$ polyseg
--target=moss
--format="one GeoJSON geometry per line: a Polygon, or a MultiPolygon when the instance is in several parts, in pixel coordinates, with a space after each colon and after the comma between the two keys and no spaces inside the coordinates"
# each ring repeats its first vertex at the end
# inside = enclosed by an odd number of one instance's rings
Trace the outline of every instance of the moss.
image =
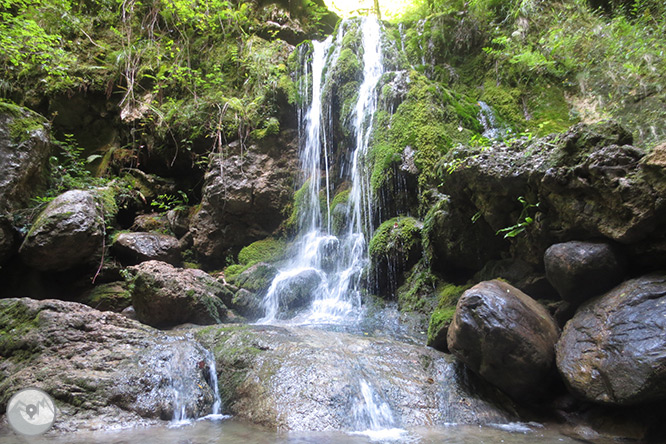
{"type": "Polygon", "coordinates": [[[91,307],[103,311],[114,311],[119,312],[126,308],[132,304],[132,297],[125,282],[113,282],[95,286],[82,302],[91,307]]]}
{"type": "Polygon", "coordinates": [[[287,245],[284,240],[271,238],[267,238],[256,242],[255,242],[243,248],[238,255],[239,264],[250,266],[259,262],[274,262],[282,258],[285,254],[287,245]]]}
{"type": "Polygon", "coordinates": [[[226,279],[228,280],[232,280],[237,276],[248,268],[250,267],[250,265],[234,264],[227,266],[224,270],[224,274],[226,279]]]}
{"type": "Polygon", "coordinates": [[[11,102],[0,100],[0,114],[6,114],[12,117],[9,126],[9,134],[12,142],[17,144],[25,141],[31,138],[32,132],[43,129],[47,124],[47,120],[42,116],[26,108],[21,107],[11,102]]]}
{"type": "Polygon", "coordinates": [[[439,331],[443,328],[447,328],[453,318],[455,311],[455,306],[454,308],[440,309],[436,309],[432,314],[430,318],[427,334],[427,345],[431,346],[436,343],[436,336],[443,334],[439,331]]]}
{"type": "Polygon", "coordinates": [[[369,250],[371,257],[375,257],[389,255],[394,248],[400,243],[402,249],[410,250],[418,244],[420,247],[421,231],[421,224],[415,219],[411,217],[397,217],[384,222],[379,226],[375,232],[369,244],[369,250]]]}
{"type": "Polygon", "coordinates": [[[406,312],[418,312],[426,314],[430,312],[437,303],[437,294],[435,290],[438,282],[437,277],[432,274],[424,260],[421,260],[412,270],[410,275],[402,286],[398,289],[397,293],[399,309],[406,312]]]}
{"type": "Polygon", "coordinates": [[[569,127],[577,122],[577,119],[572,117],[569,105],[564,95],[564,91],[557,85],[542,81],[537,83],[530,90],[529,98],[527,102],[532,118],[527,125],[530,130],[539,136],[543,136],[554,133],[566,131],[569,127]]]}
{"type": "Polygon", "coordinates": [[[39,325],[38,316],[38,312],[34,312],[22,302],[5,300],[0,302],[0,355],[15,362],[24,361],[29,360],[38,350],[37,344],[29,341],[28,337],[29,333],[39,325]]]}
{"type": "Polygon", "coordinates": [[[309,185],[309,181],[306,181],[294,194],[293,203],[291,206],[291,211],[289,216],[285,222],[285,228],[287,232],[291,233],[295,233],[298,228],[300,211],[304,204],[307,192],[307,189],[309,185]]]}
{"type": "MultiPolygon", "coordinates": [[[[410,74],[409,88],[404,99],[392,115],[386,110],[377,113],[374,133],[368,160],[372,166],[371,181],[372,190],[376,192],[393,177],[393,169],[400,161],[400,156],[407,145],[416,150],[415,163],[419,171],[419,185],[425,186],[435,179],[434,167],[437,162],[454,144],[468,141],[472,133],[479,132],[481,128],[477,118],[478,110],[471,98],[448,89],[439,83],[431,81],[425,75],[413,70],[410,74]]],[[[383,101],[391,99],[392,91],[385,91],[383,101]]]]}
{"type": "Polygon", "coordinates": [[[499,85],[493,80],[488,79],[483,84],[483,91],[479,99],[485,102],[496,111],[500,120],[505,122],[515,128],[522,128],[525,122],[522,106],[522,92],[519,88],[511,87],[504,85],[499,85]]]}
{"type": "Polygon", "coordinates": [[[441,340],[445,340],[445,333],[440,330],[447,329],[455,313],[457,301],[460,297],[471,285],[464,285],[444,284],[439,286],[437,290],[439,299],[437,307],[431,314],[428,330],[428,334],[427,345],[434,345],[441,340]]]}

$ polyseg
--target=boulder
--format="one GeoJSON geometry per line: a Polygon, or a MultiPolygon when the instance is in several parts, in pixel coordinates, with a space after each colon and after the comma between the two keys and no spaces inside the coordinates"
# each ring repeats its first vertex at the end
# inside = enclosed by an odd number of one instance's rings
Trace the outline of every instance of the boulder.
{"type": "Polygon", "coordinates": [[[660,272],[627,281],[607,293],[585,303],[566,325],[556,348],[558,369],[570,390],[577,396],[593,402],[626,405],[666,400],[666,274],[660,272]]]}
{"type": "Polygon", "coordinates": [[[231,315],[219,296],[224,293],[224,287],[213,277],[201,270],[195,269],[180,269],[161,261],[148,261],[129,268],[133,275],[131,282],[132,303],[138,320],[146,324],[160,328],[165,328],[184,323],[211,324],[223,322],[231,315]]]}
{"type": "Polygon", "coordinates": [[[144,261],[155,260],[165,262],[173,265],[177,265],[181,263],[180,244],[177,238],[163,234],[140,232],[131,232],[129,233],[120,233],[115,239],[112,245],[112,249],[116,257],[121,260],[124,264],[136,264],[144,261]]]}
{"type": "Polygon", "coordinates": [[[237,290],[233,297],[229,306],[233,308],[239,314],[250,319],[258,319],[264,314],[263,297],[255,293],[249,291],[243,288],[237,290]]]}
{"type": "Polygon", "coordinates": [[[214,396],[209,380],[208,352],[194,341],[178,334],[168,335],[112,312],[100,312],[82,304],[53,300],[23,299],[0,299],[0,388],[0,413],[2,413],[10,397],[20,389],[33,386],[43,389],[54,398],[58,408],[55,430],[61,432],[114,429],[153,424],[160,420],[171,420],[182,407],[189,417],[203,416],[211,412],[214,396]]]}
{"type": "Polygon", "coordinates": [[[213,266],[220,265],[224,257],[257,240],[269,237],[285,219],[285,210],[292,202],[294,191],[294,180],[298,170],[298,154],[296,134],[291,132],[283,132],[282,136],[276,139],[267,138],[261,141],[261,145],[254,145],[243,148],[238,144],[230,145],[228,151],[233,154],[215,157],[211,160],[202,191],[203,196],[200,209],[193,217],[190,228],[193,234],[194,249],[203,262],[213,266]]]}
{"type": "Polygon", "coordinates": [[[447,342],[450,352],[464,363],[473,371],[517,400],[533,401],[548,390],[554,371],[554,347],[559,335],[559,328],[546,309],[521,291],[502,281],[494,280],[480,283],[465,292],[458,301],[455,314],[448,330],[447,342]]]}
{"type": "Polygon", "coordinates": [[[25,108],[3,102],[0,105],[0,172],[0,214],[18,209],[27,205],[36,192],[45,187],[47,182],[48,160],[52,151],[49,124],[44,117],[25,108]]]}
{"type": "Polygon", "coordinates": [[[300,308],[304,306],[313,299],[313,295],[322,282],[324,278],[323,272],[313,268],[307,268],[279,274],[272,283],[268,293],[273,295],[276,299],[279,312],[283,312],[300,308]]]}
{"type": "Polygon", "coordinates": [[[69,269],[77,266],[89,264],[98,260],[102,250],[105,228],[103,207],[96,194],[91,191],[73,190],[62,194],[49,203],[36,219],[25,238],[19,250],[20,257],[28,265],[36,269],[44,271],[60,271],[69,269]]]}
{"type": "Polygon", "coordinates": [[[623,280],[624,272],[623,259],[609,243],[571,241],[553,245],[547,249],[544,255],[544,260],[546,275],[551,284],[558,292],[562,299],[573,304],[578,305],[588,299],[612,288],[623,280]]]}

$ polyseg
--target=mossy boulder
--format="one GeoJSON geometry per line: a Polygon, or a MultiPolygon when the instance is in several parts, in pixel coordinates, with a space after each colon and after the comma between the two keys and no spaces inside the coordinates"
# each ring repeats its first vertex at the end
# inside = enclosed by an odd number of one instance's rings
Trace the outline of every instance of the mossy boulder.
{"type": "Polygon", "coordinates": [[[423,224],[419,221],[411,217],[396,217],[385,222],[377,228],[369,244],[369,254],[372,262],[371,266],[375,274],[375,283],[380,295],[389,296],[393,294],[404,279],[403,273],[416,264],[422,255],[421,231],[423,224]]]}
{"type": "Polygon", "coordinates": [[[232,284],[240,288],[243,288],[251,292],[260,293],[268,289],[274,277],[277,275],[278,271],[274,266],[266,263],[260,262],[251,266],[238,275],[232,278],[228,278],[228,281],[232,284]]]}
{"type": "Polygon", "coordinates": [[[48,204],[32,225],[19,250],[20,257],[28,265],[38,270],[51,271],[62,271],[78,266],[90,265],[98,259],[102,252],[105,229],[105,219],[104,202],[100,194],[93,191],[72,190],[60,195],[48,204]]]}

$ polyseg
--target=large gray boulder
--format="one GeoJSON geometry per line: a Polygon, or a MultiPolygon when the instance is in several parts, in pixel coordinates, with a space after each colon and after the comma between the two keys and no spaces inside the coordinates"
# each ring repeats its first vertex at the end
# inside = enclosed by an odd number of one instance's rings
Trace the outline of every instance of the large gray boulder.
{"type": "Polygon", "coordinates": [[[201,207],[192,220],[190,227],[193,234],[194,248],[201,260],[209,265],[218,266],[230,252],[235,252],[255,241],[270,236],[286,218],[285,210],[292,202],[294,191],[294,180],[298,172],[298,159],[296,135],[285,131],[280,138],[262,140],[261,144],[253,145],[243,148],[236,144],[229,148],[230,155],[214,157],[211,161],[205,177],[201,207]]]}
{"type": "Polygon", "coordinates": [[[546,309],[521,291],[502,281],[494,280],[480,283],[465,292],[458,301],[455,314],[448,330],[447,341],[450,352],[464,363],[473,371],[515,399],[531,401],[536,399],[548,390],[554,371],[555,354],[554,347],[559,335],[559,328],[546,309]]]}
{"type": "Polygon", "coordinates": [[[221,323],[229,317],[230,313],[220,297],[225,291],[224,287],[213,277],[201,270],[176,268],[167,263],[158,261],[147,261],[129,268],[132,272],[131,285],[132,301],[138,320],[146,324],[160,328],[165,328],[184,323],[207,324],[221,323]]]}
{"type": "Polygon", "coordinates": [[[112,247],[114,253],[124,264],[136,264],[144,261],[155,260],[166,262],[173,265],[177,265],[181,263],[180,244],[177,238],[165,234],[142,232],[130,232],[128,233],[121,233],[116,237],[112,247]]]}
{"type": "Polygon", "coordinates": [[[622,258],[610,244],[601,242],[587,242],[571,241],[553,245],[547,249],[544,255],[544,260],[546,275],[550,283],[558,292],[562,299],[573,304],[578,305],[588,299],[610,289],[622,281],[624,274],[624,266],[622,258]]]}
{"type": "Polygon", "coordinates": [[[26,387],[37,387],[43,389],[55,399],[58,410],[55,431],[101,430],[152,424],[160,420],[172,420],[175,411],[183,407],[188,416],[195,417],[209,414],[214,400],[213,391],[208,382],[208,354],[198,343],[177,334],[168,335],[112,312],[101,312],[81,304],[54,300],[39,301],[24,299],[0,299],[0,414],[3,413],[9,399],[15,392],[26,387]]]}
{"type": "Polygon", "coordinates": [[[52,149],[50,138],[50,130],[48,122],[44,117],[25,108],[3,102],[0,105],[0,172],[0,214],[18,209],[28,204],[31,197],[41,188],[46,187],[48,162],[52,149]]]}
{"type": "Polygon", "coordinates": [[[28,265],[36,269],[44,271],[60,271],[82,265],[86,265],[98,260],[102,252],[105,227],[103,205],[94,191],[71,190],[57,197],[40,213],[27,234],[19,250],[20,257],[28,265]]]}
{"type": "Polygon", "coordinates": [[[566,325],[557,346],[557,367],[570,390],[579,397],[595,402],[624,405],[666,400],[666,274],[660,273],[629,280],[603,295],[584,304],[566,325]]]}

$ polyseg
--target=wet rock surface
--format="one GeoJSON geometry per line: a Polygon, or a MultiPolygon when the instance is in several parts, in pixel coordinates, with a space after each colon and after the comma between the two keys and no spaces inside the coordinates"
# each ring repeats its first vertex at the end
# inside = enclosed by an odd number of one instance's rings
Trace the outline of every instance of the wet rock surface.
{"type": "Polygon", "coordinates": [[[546,309],[521,291],[502,281],[494,280],[480,283],[465,292],[458,301],[455,314],[448,330],[447,342],[450,352],[463,362],[473,371],[517,400],[536,400],[547,391],[554,375],[554,365],[555,359],[554,346],[559,336],[559,329],[546,309]]]}
{"type": "Polygon", "coordinates": [[[553,245],[546,250],[544,257],[546,275],[549,281],[556,289],[563,300],[578,305],[584,301],[609,289],[621,282],[624,275],[624,266],[622,258],[610,244],[598,242],[584,242],[572,241],[553,245]]]}
{"type": "Polygon", "coordinates": [[[189,416],[201,416],[209,413],[213,400],[213,391],[206,381],[206,367],[198,364],[206,359],[205,350],[193,340],[182,335],[163,333],[115,313],[98,311],[81,304],[54,300],[23,299],[0,299],[0,408],[4,409],[11,396],[20,389],[32,386],[43,389],[55,399],[58,410],[54,431],[94,430],[145,425],[161,420],[172,420],[175,406],[182,405],[189,416]],[[175,388],[188,395],[180,398],[180,405],[175,400],[175,388]]]}
{"type": "Polygon", "coordinates": [[[197,324],[210,324],[222,322],[228,318],[230,313],[220,297],[224,292],[224,287],[213,277],[201,270],[176,268],[164,262],[156,261],[148,261],[130,268],[134,275],[132,279],[132,303],[135,309],[137,317],[141,322],[160,328],[171,327],[175,325],[189,322],[197,324]]]}
{"type": "Polygon", "coordinates": [[[19,250],[20,257],[28,265],[38,270],[47,271],[59,271],[82,265],[90,264],[101,253],[104,234],[104,222],[102,206],[98,201],[95,193],[90,191],[71,190],[55,198],[39,215],[32,226],[19,250]]]}
{"type": "Polygon", "coordinates": [[[116,257],[126,264],[136,264],[144,261],[155,260],[166,262],[173,265],[178,265],[181,261],[179,240],[175,237],[157,233],[132,232],[130,233],[120,233],[116,238],[112,246],[113,251],[116,257]]]}
{"type": "Polygon", "coordinates": [[[251,326],[212,326],[199,329],[196,336],[215,356],[220,377],[221,396],[230,413],[239,418],[279,430],[359,430],[352,412],[362,410],[361,380],[366,381],[376,393],[376,400],[387,403],[392,410],[396,426],[441,425],[446,423],[481,424],[507,422],[513,415],[491,404],[510,406],[511,402],[469,373],[449,356],[425,347],[406,344],[389,339],[358,336],[342,333],[291,327],[251,326]]]}
{"type": "Polygon", "coordinates": [[[557,368],[571,391],[581,398],[595,402],[626,405],[666,400],[666,274],[660,273],[645,276],[625,282],[607,293],[584,304],[566,325],[557,346],[557,368]]]}

